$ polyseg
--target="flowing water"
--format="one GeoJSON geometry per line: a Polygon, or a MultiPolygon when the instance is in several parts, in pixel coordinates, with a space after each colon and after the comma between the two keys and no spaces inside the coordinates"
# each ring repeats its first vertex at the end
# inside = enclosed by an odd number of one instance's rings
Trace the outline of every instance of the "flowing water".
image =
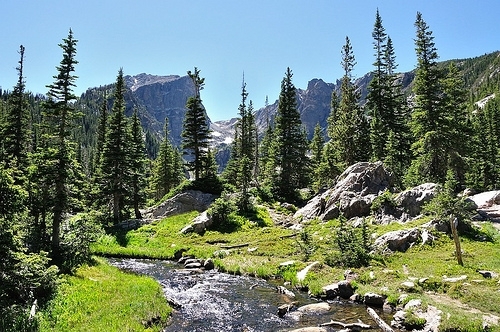
{"type": "MultiPolygon", "coordinates": [[[[174,311],[171,321],[165,331],[201,331],[205,332],[258,331],[287,331],[303,327],[314,326],[333,320],[348,323],[361,322],[377,327],[375,323],[366,312],[365,306],[344,301],[331,302],[331,309],[326,314],[306,315],[299,316],[296,311],[288,314],[281,318],[277,316],[277,307],[290,301],[285,295],[275,292],[278,281],[274,283],[260,279],[244,276],[237,276],[211,271],[197,271],[184,269],[176,263],[165,261],[138,259],[109,259],[110,263],[122,269],[151,276],[155,278],[162,286],[166,297],[180,304],[180,308],[174,311]]],[[[318,302],[308,297],[306,293],[293,290],[296,296],[294,300],[299,302],[298,306],[318,302]]],[[[378,313],[386,322],[390,322],[390,317],[379,311],[378,313]]],[[[328,327],[329,331],[337,331],[340,327],[328,327]]],[[[376,328],[370,331],[381,331],[376,328]]]]}

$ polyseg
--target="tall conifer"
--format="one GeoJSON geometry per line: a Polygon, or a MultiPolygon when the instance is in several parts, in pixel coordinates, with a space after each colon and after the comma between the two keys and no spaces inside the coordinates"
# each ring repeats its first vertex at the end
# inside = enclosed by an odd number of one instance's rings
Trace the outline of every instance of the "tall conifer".
{"type": "Polygon", "coordinates": [[[200,179],[206,171],[210,164],[209,155],[209,148],[210,130],[208,120],[204,109],[202,103],[200,92],[203,88],[205,79],[200,77],[200,71],[195,67],[194,72],[188,71],[188,75],[191,79],[193,83],[195,91],[195,95],[189,98],[186,105],[186,112],[183,126],[182,139],[182,147],[188,159],[186,164],[189,171],[193,171],[195,180],[200,179]]]}
{"type": "Polygon", "coordinates": [[[300,114],[297,108],[297,102],[296,89],[292,82],[292,72],[288,67],[286,73],[282,81],[278,108],[275,122],[276,124],[274,140],[275,140],[274,152],[275,172],[274,190],[276,195],[286,200],[293,201],[297,199],[297,190],[308,185],[309,180],[308,176],[309,172],[309,160],[306,156],[308,145],[305,132],[300,118],[300,114]]]}

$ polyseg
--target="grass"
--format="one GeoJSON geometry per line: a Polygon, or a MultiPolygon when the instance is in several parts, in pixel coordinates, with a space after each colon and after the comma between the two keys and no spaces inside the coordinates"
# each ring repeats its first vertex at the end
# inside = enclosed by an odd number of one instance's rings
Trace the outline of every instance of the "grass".
{"type": "MultiPolygon", "coordinates": [[[[310,272],[300,286],[307,286],[312,294],[320,294],[323,286],[343,279],[344,267],[331,267],[326,264],[326,257],[335,252],[334,233],[339,224],[338,219],[325,222],[314,220],[306,224],[308,239],[314,250],[305,254],[302,249],[300,233],[272,225],[271,220],[265,209],[261,208],[251,217],[252,221],[244,219],[239,221],[241,228],[231,233],[224,233],[209,230],[202,235],[193,234],[183,235],[178,232],[196,216],[196,212],[167,218],[155,223],[124,234],[114,234],[103,237],[93,247],[94,253],[102,255],[113,255],[135,257],[172,258],[181,248],[185,255],[190,254],[200,258],[213,258],[219,271],[236,274],[246,274],[263,278],[273,278],[278,277],[297,285],[296,273],[313,261],[320,261],[310,272]],[[225,247],[239,244],[248,244],[243,247],[231,249],[229,255],[222,251],[225,247]],[[281,268],[280,263],[291,260],[296,262],[290,266],[281,268]]],[[[420,298],[424,303],[437,306],[443,313],[442,331],[482,331],[482,315],[471,314],[470,309],[474,308],[484,313],[500,314],[500,301],[498,297],[498,280],[485,279],[476,271],[481,269],[500,272],[500,236],[486,224],[485,231],[493,241],[475,241],[468,238],[461,238],[464,266],[458,265],[454,256],[455,247],[452,239],[443,234],[430,245],[415,245],[406,252],[383,256],[374,256],[370,266],[353,269],[359,276],[356,282],[357,292],[361,294],[373,292],[385,295],[395,304],[402,292],[401,283],[413,279],[429,278],[426,282],[418,285],[410,294],[411,298],[420,298]],[[455,284],[443,282],[443,276],[454,277],[467,274],[467,281],[455,284]],[[450,301],[436,302],[432,294],[439,294],[450,301]],[[464,306],[449,305],[456,300],[464,306]],[[466,316],[467,324],[463,323],[466,316]]],[[[422,219],[405,224],[395,223],[384,225],[370,226],[369,232],[380,235],[390,231],[420,226],[428,220],[422,219]]]]}
{"type": "Polygon", "coordinates": [[[123,272],[116,268],[107,264],[103,259],[97,259],[96,265],[80,267],[74,276],[64,276],[57,293],[47,306],[37,314],[40,322],[40,331],[141,331],[161,331],[167,322],[171,309],[167,304],[159,284],[151,278],[123,272]],[[157,322],[146,328],[145,323],[153,321],[157,322]]]}

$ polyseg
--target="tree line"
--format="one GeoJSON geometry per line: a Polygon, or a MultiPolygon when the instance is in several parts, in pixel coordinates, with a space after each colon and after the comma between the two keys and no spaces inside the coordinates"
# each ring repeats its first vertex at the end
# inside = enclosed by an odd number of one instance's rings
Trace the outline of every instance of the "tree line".
{"type": "MultiPolygon", "coordinates": [[[[18,81],[11,92],[0,91],[0,254],[5,258],[0,263],[0,309],[13,322],[32,300],[47,298],[55,288],[58,271],[69,272],[90,258],[89,244],[106,228],[130,218],[141,218],[141,208],[188,188],[218,193],[235,192],[237,210],[243,214],[252,212],[255,196],[265,201],[285,201],[300,204],[305,197],[300,190],[306,188],[316,192],[331,185],[345,168],[357,162],[382,160],[393,175],[400,189],[426,182],[442,183],[453,177],[457,192],[466,186],[480,190],[497,189],[499,180],[500,98],[498,94],[482,108],[471,109],[473,97],[465,88],[464,78],[453,61],[445,68],[439,62],[432,32],[418,12],[415,23],[415,47],[417,62],[411,95],[404,94],[397,71],[396,52],[377,9],[373,31],[374,67],[366,105],[362,108],[353,73],[356,62],[352,44],[348,36],[341,49],[343,74],[340,93],[333,91],[326,131],[317,124],[311,142],[301,122],[292,70],[287,68],[281,84],[277,114],[261,135],[257,129],[254,109],[243,80],[230,161],[222,174],[218,174],[210,137],[208,117],[202,103],[201,93],[205,83],[198,68],[187,72],[196,91],[187,101],[180,150],[169,139],[169,120],[165,118],[164,139],[158,143],[142,128],[137,107],[130,118],[125,115],[125,96],[127,92],[121,68],[114,85],[104,89],[94,118],[97,130],[83,141],[81,131],[90,127],[83,116],[85,109],[73,92],[76,85],[76,41],[71,30],[61,43],[62,59],[45,96],[25,92],[24,63],[25,47],[19,46],[18,81]]],[[[499,90],[494,80],[480,91],[481,96],[499,90]]]]}

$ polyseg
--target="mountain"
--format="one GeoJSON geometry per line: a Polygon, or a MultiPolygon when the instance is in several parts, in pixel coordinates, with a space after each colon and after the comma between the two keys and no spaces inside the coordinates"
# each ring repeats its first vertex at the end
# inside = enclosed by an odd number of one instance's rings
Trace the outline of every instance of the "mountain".
{"type": "MultiPolygon", "coordinates": [[[[180,145],[182,128],[185,112],[185,105],[188,98],[194,94],[194,87],[189,77],[176,75],[160,76],[142,73],[138,75],[125,77],[127,88],[126,99],[127,105],[125,114],[130,115],[134,107],[138,109],[143,127],[158,139],[162,138],[165,118],[169,118],[169,127],[171,138],[175,145],[180,145]]],[[[452,61],[458,66],[464,76],[466,87],[470,92],[471,105],[476,102],[498,91],[500,86],[500,52],[495,52],[474,58],[444,61],[440,64],[445,67],[452,61]]],[[[330,112],[330,99],[333,91],[340,92],[341,80],[329,84],[322,79],[316,78],[309,81],[306,89],[297,88],[297,105],[304,125],[310,138],[317,123],[324,129],[327,125],[327,119],[330,112]]],[[[229,147],[234,134],[234,125],[238,119],[230,119],[224,121],[210,122],[212,131],[214,149],[218,151],[217,158],[220,165],[225,165],[229,157],[229,147]]],[[[276,115],[278,105],[277,101],[256,111],[256,121],[261,134],[276,115]]],[[[107,85],[103,87],[88,89],[81,97],[88,105],[92,105],[95,113],[97,99],[98,101],[105,91],[108,96],[112,95],[112,85],[107,85]]],[[[372,73],[367,73],[355,81],[360,93],[360,102],[363,106],[368,92],[369,83],[373,77],[372,73]]],[[[409,95],[415,75],[414,71],[399,73],[398,77],[403,87],[403,91],[409,95]]]]}

